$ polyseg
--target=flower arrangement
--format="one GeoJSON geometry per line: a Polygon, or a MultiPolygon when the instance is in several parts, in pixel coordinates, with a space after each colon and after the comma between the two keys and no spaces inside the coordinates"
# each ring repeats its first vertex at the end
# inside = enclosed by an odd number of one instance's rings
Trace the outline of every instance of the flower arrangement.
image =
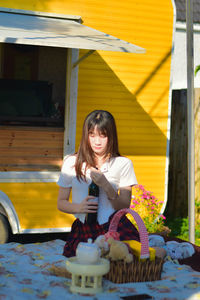
{"type": "MultiPolygon", "coordinates": [[[[164,215],[160,214],[161,206],[162,208],[163,201],[159,201],[153,194],[152,192],[145,189],[143,185],[135,185],[133,188],[133,194],[132,196],[130,208],[137,212],[140,215],[144,222],[148,232],[151,233],[160,232],[165,231],[164,220],[166,219],[164,215]]],[[[135,221],[131,215],[127,215],[127,216],[134,224],[135,226],[135,221]]]]}

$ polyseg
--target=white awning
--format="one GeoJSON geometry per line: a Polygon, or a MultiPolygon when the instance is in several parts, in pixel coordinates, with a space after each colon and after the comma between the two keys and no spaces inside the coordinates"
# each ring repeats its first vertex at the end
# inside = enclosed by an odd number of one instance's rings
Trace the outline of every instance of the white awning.
{"type": "Polygon", "coordinates": [[[144,53],[145,49],[114,37],[108,34],[96,30],[81,24],[77,21],[79,18],[75,16],[68,16],[44,13],[10,9],[0,8],[0,42],[5,43],[22,44],[29,45],[46,46],[81,49],[114,51],[134,53],[144,53]]]}

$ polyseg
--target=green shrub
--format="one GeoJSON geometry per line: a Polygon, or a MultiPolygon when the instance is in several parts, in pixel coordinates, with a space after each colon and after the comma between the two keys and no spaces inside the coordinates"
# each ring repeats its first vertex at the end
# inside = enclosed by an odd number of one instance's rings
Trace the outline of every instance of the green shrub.
{"type": "MultiPolygon", "coordinates": [[[[189,241],[189,229],[188,218],[173,218],[168,217],[165,221],[165,225],[169,227],[171,230],[170,236],[172,237],[176,237],[184,240],[189,241]]],[[[195,244],[200,246],[200,223],[197,223],[196,221],[195,228],[195,244]]]]}

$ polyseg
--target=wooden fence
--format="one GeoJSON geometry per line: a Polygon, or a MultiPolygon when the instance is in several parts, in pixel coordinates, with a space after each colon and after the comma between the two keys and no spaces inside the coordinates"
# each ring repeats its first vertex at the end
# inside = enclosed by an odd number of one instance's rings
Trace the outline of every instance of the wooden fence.
{"type": "MultiPolygon", "coordinates": [[[[172,97],[171,125],[170,148],[169,180],[168,188],[168,192],[167,215],[175,217],[186,217],[188,214],[188,194],[187,175],[188,171],[187,156],[187,141],[188,143],[187,134],[187,90],[186,89],[182,90],[174,90],[172,97]]],[[[195,199],[199,204],[200,200],[200,130],[200,89],[195,89],[195,158],[195,199]]],[[[199,218],[198,214],[196,218],[199,218]]]]}
{"type": "Polygon", "coordinates": [[[198,204],[198,208],[196,208],[197,215],[196,213],[196,215],[198,220],[200,220],[200,88],[196,89],[195,90],[195,110],[194,108],[195,114],[195,198],[198,204]]]}

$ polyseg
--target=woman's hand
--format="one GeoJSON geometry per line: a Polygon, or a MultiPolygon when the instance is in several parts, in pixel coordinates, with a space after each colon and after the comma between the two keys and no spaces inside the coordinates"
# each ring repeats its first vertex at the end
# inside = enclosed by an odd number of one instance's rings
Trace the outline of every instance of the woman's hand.
{"type": "Polygon", "coordinates": [[[106,183],[107,185],[108,183],[108,181],[104,175],[101,171],[96,169],[92,167],[91,166],[91,171],[90,176],[93,181],[100,187],[104,187],[106,183]]]}
{"type": "Polygon", "coordinates": [[[131,190],[132,190],[131,186],[124,187],[119,189],[119,191],[116,191],[104,175],[101,171],[94,168],[91,168],[90,178],[100,187],[104,190],[107,195],[108,199],[115,210],[118,210],[123,208],[127,208],[130,206],[131,198],[131,190]]]}
{"type": "Polygon", "coordinates": [[[98,208],[98,202],[93,200],[96,198],[93,196],[87,196],[79,205],[79,213],[96,213],[98,208]]]}
{"type": "Polygon", "coordinates": [[[60,187],[59,189],[57,205],[58,209],[63,212],[68,213],[74,214],[79,213],[94,213],[97,211],[98,207],[98,202],[93,200],[96,198],[93,196],[87,196],[86,199],[85,197],[81,203],[71,203],[69,200],[71,189],[72,188],[64,188],[60,187]]]}

